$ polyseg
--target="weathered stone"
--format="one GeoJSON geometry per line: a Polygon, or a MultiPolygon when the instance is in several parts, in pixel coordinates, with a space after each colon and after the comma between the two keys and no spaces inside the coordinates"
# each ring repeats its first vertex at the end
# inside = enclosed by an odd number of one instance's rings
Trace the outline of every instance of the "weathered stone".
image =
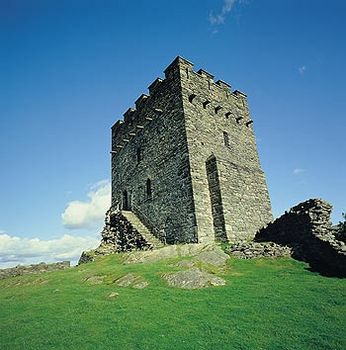
{"type": "Polygon", "coordinates": [[[206,272],[197,268],[193,268],[191,269],[170,274],[166,274],[162,277],[169,283],[167,284],[172,287],[187,289],[193,289],[204,288],[214,286],[222,286],[226,284],[225,280],[219,277],[212,274],[206,272]]]}
{"type": "Polygon", "coordinates": [[[145,250],[152,249],[152,245],[137,231],[129,221],[121,212],[109,210],[106,214],[105,225],[101,234],[102,238],[100,246],[93,250],[83,252],[79,260],[78,264],[86,263],[94,261],[95,257],[112,254],[120,252],[135,250],[145,250]]]}
{"type": "Polygon", "coordinates": [[[215,248],[214,250],[208,251],[204,251],[200,253],[195,258],[203,263],[204,263],[216,266],[224,266],[229,258],[227,254],[223,252],[221,248],[217,249],[215,248]]]}
{"type": "Polygon", "coordinates": [[[133,284],[133,288],[138,289],[143,289],[145,288],[150,284],[146,281],[143,281],[133,284]]]}
{"type": "Polygon", "coordinates": [[[46,272],[65,269],[70,268],[70,262],[68,261],[64,261],[62,262],[53,263],[47,264],[42,262],[38,264],[24,265],[19,265],[15,267],[12,268],[0,269],[0,279],[18,276],[26,274],[33,274],[46,272]]]}
{"type": "MultiPolygon", "coordinates": [[[[124,121],[119,120],[112,126],[112,210],[132,210],[156,237],[167,243],[188,243],[220,241],[233,241],[254,236],[255,232],[266,224],[272,219],[270,202],[264,175],[259,162],[253,129],[248,107],[246,95],[238,91],[232,92],[229,85],[221,81],[214,83],[212,75],[202,70],[195,72],[191,63],[178,56],[165,71],[165,80],[157,79],[149,88],[150,95],[143,95],[135,102],[136,108],[130,108],[124,115],[124,121]]],[[[128,243],[122,241],[115,244],[125,245],[128,251],[128,243]]],[[[112,232],[108,237],[111,243],[115,235],[112,232]]],[[[129,246],[136,249],[136,245],[129,246]]]]}
{"type": "Polygon", "coordinates": [[[90,284],[95,285],[102,284],[104,281],[104,276],[100,276],[96,275],[97,276],[91,276],[86,278],[85,281],[89,283],[90,284]]]}
{"type": "Polygon", "coordinates": [[[168,245],[160,249],[149,251],[138,251],[129,253],[127,257],[125,258],[124,263],[130,264],[135,263],[145,263],[158,261],[171,258],[182,257],[195,257],[201,254],[201,259],[208,259],[202,253],[213,252],[209,256],[209,261],[211,261],[211,255],[213,255],[214,261],[219,260],[228,258],[228,256],[224,254],[222,250],[218,245],[214,244],[183,244],[181,245],[168,245]]]}
{"type": "Polygon", "coordinates": [[[115,292],[110,292],[112,293],[109,293],[107,297],[110,298],[115,298],[119,296],[119,293],[115,292]]]}
{"type": "Polygon", "coordinates": [[[136,289],[141,289],[146,288],[149,284],[143,277],[135,275],[135,274],[130,273],[126,275],[119,278],[114,281],[114,283],[121,287],[130,287],[130,286],[136,289]]]}
{"type": "Polygon", "coordinates": [[[184,268],[190,268],[194,266],[194,261],[190,260],[183,260],[178,262],[173,266],[184,268]]]}
{"type": "Polygon", "coordinates": [[[248,259],[268,257],[274,258],[281,257],[287,257],[291,256],[292,250],[289,246],[282,246],[278,244],[271,242],[242,242],[233,245],[227,249],[227,253],[241,259],[248,259]]]}
{"type": "Polygon", "coordinates": [[[346,253],[344,249],[344,242],[338,241],[333,233],[330,218],[332,207],[329,203],[320,199],[311,199],[295,206],[275,221],[259,231],[256,236],[256,241],[271,241],[283,245],[289,246],[292,250],[292,256],[298,259],[308,262],[313,269],[328,275],[346,276],[346,253]]]}

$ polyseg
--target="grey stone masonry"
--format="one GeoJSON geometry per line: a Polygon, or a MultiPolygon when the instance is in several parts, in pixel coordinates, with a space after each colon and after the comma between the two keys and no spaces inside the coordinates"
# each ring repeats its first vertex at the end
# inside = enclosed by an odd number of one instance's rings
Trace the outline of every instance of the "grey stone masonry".
{"type": "Polygon", "coordinates": [[[295,206],[279,218],[257,233],[255,239],[260,242],[269,241],[282,245],[286,245],[292,248],[292,256],[300,260],[304,260],[310,264],[311,268],[324,274],[335,276],[346,276],[346,244],[336,238],[332,229],[330,218],[332,207],[329,203],[321,199],[310,199],[295,206]]]}
{"type": "Polygon", "coordinates": [[[228,84],[220,80],[214,82],[212,75],[204,70],[194,71],[193,64],[178,56],[166,69],[164,79],[157,78],[149,87],[149,95],[143,94],[135,101],[135,108],[129,108],[124,115],[124,120],[118,120],[112,128],[112,210],[122,210],[133,211],[146,225],[154,235],[167,243],[189,243],[217,241],[235,241],[253,238],[256,232],[272,220],[271,207],[264,174],[260,166],[253,128],[253,123],[250,117],[246,95],[238,91],[232,91],[228,84]]]}

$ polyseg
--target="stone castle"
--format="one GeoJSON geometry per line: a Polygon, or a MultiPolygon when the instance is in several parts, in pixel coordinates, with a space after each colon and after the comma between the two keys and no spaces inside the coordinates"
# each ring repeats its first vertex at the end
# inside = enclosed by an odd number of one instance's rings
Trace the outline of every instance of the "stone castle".
{"type": "Polygon", "coordinates": [[[164,71],[165,79],[158,78],[148,87],[149,95],[143,94],[135,101],[135,108],[129,108],[124,115],[124,120],[118,120],[112,128],[112,209],[125,213],[131,212],[160,241],[168,244],[219,241],[235,241],[253,238],[256,232],[272,220],[271,206],[264,174],[260,165],[253,127],[253,122],[250,116],[246,95],[238,90],[232,91],[231,86],[222,80],[214,81],[213,75],[202,69],[195,71],[192,63],[181,57],[177,57],[164,71]]]}

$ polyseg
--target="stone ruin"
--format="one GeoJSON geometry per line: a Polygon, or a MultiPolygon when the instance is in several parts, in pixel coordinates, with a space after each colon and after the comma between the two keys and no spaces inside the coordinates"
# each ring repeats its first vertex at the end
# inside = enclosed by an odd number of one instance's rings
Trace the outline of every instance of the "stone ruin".
{"type": "Polygon", "coordinates": [[[342,277],[346,276],[346,244],[336,236],[330,220],[330,215],[333,207],[327,202],[321,199],[310,199],[295,206],[283,215],[260,230],[257,233],[253,241],[247,242],[239,242],[230,247],[228,252],[233,255],[240,258],[247,259],[263,257],[269,257],[290,256],[298,260],[308,262],[311,270],[317,271],[325,275],[342,277]]]}
{"type": "Polygon", "coordinates": [[[344,242],[336,238],[330,219],[332,207],[329,203],[321,199],[310,199],[295,206],[279,218],[258,232],[255,237],[255,241],[260,242],[268,241],[273,242],[282,246],[288,246],[291,250],[292,257],[309,263],[312,270],[315,270],[327,275],[340,276],[346,276],[346,246],[344,242]]]}
{"type": "MultiPolygon", "coordinates": [[[[312,270],[316,270],[325,275],[336,276],[346,276],[346,246],[344,242],[336,238],[330,219],[332,207],[329,203],[321,199],[310,199],[295,206],[283,215],[257,232],[253,240],[234,241],[227,250],[228,254],[241,258],[248,259],[264,257],[273,257],[291,256],[296,259],[308,262],[312,270]]],[[[107,213],[100,246],[96,249],[82,254],[79,263],[93,261],[96,256],[135,250],[151,250],[156,247],[138,231],[120,210],[114,211],[109,210],[107,213]]]]}
{"type": "Polygon", "coordinates": [[[122,213],[121,211],[109,209],[106,214],[105,221],[105,225],[101,233],[101,244],[94,250],[87,251],[83,252],[79,260],[78,264],[93,261],[96,256],[101,255],[106,255],[114,253],[125,252],[135,250],[148,250],[153,249],[153,245],[145,239],[131,223],[122,213]]]}

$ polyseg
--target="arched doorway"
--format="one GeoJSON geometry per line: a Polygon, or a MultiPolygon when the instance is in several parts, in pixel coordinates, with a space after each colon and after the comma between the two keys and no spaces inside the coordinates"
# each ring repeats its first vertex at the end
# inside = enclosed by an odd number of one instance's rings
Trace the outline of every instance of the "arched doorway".
{"type": "Polygon", "coordinates": [[[206,161],[206,170],[209,190],[213,222],[215,238],[218,241],[222,241],[227,242],[227,237],[226,232],[224,215],[219,176],[216,157],[212,154],[206,161]]]}

